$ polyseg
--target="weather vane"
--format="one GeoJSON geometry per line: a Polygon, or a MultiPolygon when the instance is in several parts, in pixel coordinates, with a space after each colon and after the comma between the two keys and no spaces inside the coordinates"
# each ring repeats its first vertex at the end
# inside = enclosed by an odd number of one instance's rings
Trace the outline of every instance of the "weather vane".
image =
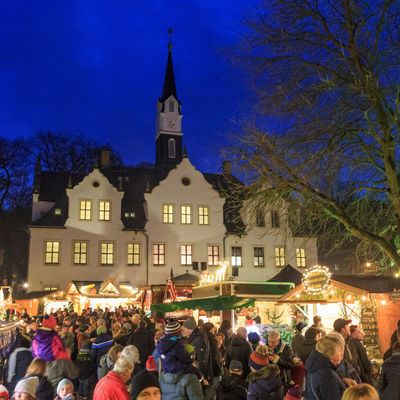
{"type": "Polygon", "coordinates": [[[168,47],[170,51],[172,48],[172,36],[173,30],[174,29],[170,28],[168,30],[169,38],[169,40],[168,47]]]}

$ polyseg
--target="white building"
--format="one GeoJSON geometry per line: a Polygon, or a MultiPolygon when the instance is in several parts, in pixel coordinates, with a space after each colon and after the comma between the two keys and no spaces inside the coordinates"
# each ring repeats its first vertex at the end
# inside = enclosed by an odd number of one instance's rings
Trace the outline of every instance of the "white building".
{"type": "Polygon", "coordinates": [[[86,176],[70,176],[41,170],[39,163],[35,170],[28,280],[30,292],[57,289],[65,290],[71,281],[103,281],[110,278],[120,281],[130,281],[133,286],[165,284],[172,268],[176,277],[198,263],[198,269],[215,270],[222,260],[229,260],[231,267],[227,273],[241,281],[266,281],[288,264],[300,269],[317,263],[316,238],[292,237],[283,210],[264,210],[256,215],[232,206],[230,185],[237,180],[231,175],[230,162],[225,162],[221,174],[201,173],[192,165],[183,148],[183,140],[181,106],[176,93],[170,46],[163,92],[157,104],[156,161],[154,168],[112,168],[108,151],[103,151],[100,164],[86,176]]]}

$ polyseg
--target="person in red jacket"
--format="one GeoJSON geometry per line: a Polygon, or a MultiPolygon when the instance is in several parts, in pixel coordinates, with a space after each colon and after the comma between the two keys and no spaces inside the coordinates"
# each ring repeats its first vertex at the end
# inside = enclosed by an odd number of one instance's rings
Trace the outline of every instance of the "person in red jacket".
{"type": "Polygon", "coordinates": [[[131,361],[125,357],[120,357],[116,362],[112,371],[108,372],[108,374],[99,381],[96,386],[94,392],[93,396],[93,400],[130,400],[130,396],[128,392],[125,384],[131,377],[132,372],[134,367],[131,361]]]}

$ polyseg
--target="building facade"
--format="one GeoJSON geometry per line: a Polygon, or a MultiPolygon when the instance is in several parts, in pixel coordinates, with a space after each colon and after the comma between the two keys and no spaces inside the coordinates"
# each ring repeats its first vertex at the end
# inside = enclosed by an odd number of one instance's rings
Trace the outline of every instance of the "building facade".
{"type": "Polygon", "coordinates": [[[301,270],[317,263],[316,238],[293,237],[286,222],[284,207],[277,210],[259,210],[255,214],[233,200],[232,188],[241,184],[231,173],[230,162],[224,162],[221,174],[200,173],[190,161],[183,144],[181,104],[177,97],[172,61],[170,45],[162,97],[157,101],[157,128],[155,142],[155,168],[112,167],[109,151],[103,150],[100,161],[87,176],[79,176],[43,171],[38,160],[35,170],[28,279],[29,291],[64,290],[71,281],[103,281],[110,278],[120,281],[130,281],[134,287],[165,284],[172,267],[175,275],[180,275],[193,267],[200,274],[203,270],[216,271],[224,260],[228,262],[228,276],[241,281],[265,281],[278,273],[281,268],[289,264],[301,270]]]}

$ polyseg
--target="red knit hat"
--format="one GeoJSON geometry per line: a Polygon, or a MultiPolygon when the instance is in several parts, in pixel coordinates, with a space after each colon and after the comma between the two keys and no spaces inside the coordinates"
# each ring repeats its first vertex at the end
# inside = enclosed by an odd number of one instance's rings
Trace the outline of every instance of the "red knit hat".
{"type": "Polygon", "coordinates": [[[285,397],[286,400],[301,400],[302,398],[302,391],[300,386],[298,385],[296,385],[288,390],[285,397]]]}
{"type": "Polygon", "coordinates": [[[42,321],[42,326],[50,329],[54,329],[56,326],[56,320],[53,316],[45,315],[42,321]]]}
{"type": "Polygon", "coordinates": [[[147,360],[146,365],[146,370],[149,371],[157,371],[157,365],[155,360],[153,356],[151,355],[150,355],[147,360]]]}
{"type": "Polygon", "coordinates": [[[257,370],[267,365],[268,365],[269,361],[267,357],[260,353],[256,351],[253,351],[250,356],[249,362],[249,366],[255,368],[253,369],[257,370]]]}
{"type": "Polygon", "coordinates": [[[0,397],[6,397],[6,399],[9,399],[9,393],[7,389],[4,385],[0,385],[0,397]]]}

